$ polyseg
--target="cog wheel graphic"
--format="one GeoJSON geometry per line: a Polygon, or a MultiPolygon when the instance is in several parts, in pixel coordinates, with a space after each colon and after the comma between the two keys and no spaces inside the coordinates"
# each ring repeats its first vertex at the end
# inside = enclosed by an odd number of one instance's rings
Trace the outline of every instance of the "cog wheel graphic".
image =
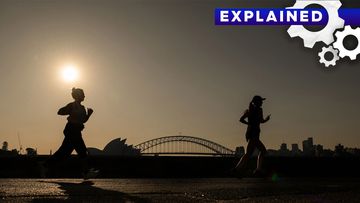
{"type": "Polygon", "coordinates": [[[331,46],[327,47],[323,47],[321,52],[318,55],[320,58],[319,62],[323,64],[327,67],[331,66],[335,66],[337,61],[340,59],[338,55],[339,51],[335,49],[331,46]],[[332,52],[333,58],[329,61],[325,59],[325,54],[330,52],[331,54],[332,52]]]}
{"type": "Polygon", "coordinates": [[[295,9],[302,9],[310,5],[314,4],[319,5],[325,8],[329,16],[327,25],[321,30],[316,32],[309,31],[302,25],[292,25],[287,31],[291,38],[298,37],[302,38],[304,42],[304,46],[308,48],[313,48],[316,42],[320,42],[321,41],[328,45],[334,42],[334,38],[333,34],[335,30],[344,27],[344,20],[339,17],[338,10],[342,4],[339,0],[297,0],[293,7],[288,7],[295,9]]]}
{"type": "Polygon", "coordinates": [[[339,54],[341,58],[345,58],[343,57],[347,56],[352,60],[356,60],[358,54],[360,54],[360,27],[353,29],[349,25],[344,27],[346,28],[342,31],[337,31],[335,34],[335,35],[337,39],[334,44],[333,44],[335,48],[339,50],[339,54]],[[352,50],[348,50],[348,49],[344,47],[343,42],[346,36],[351,36],[351,35],[356,37],[358,41],[358,44],[356,48],[352,50]]]}

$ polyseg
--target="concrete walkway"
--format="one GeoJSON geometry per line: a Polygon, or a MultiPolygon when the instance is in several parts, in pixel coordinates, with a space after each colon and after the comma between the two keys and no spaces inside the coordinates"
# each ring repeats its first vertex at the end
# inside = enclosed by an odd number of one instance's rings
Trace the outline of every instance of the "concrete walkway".
{"type": "Polygon", "coordinates": [[[360,180],[354,179],[280,179],[275,178],[271,180],[257,179],[237,179],[230,178],[226,179],[96,179],[89,181],[84,181],[80,179],[0,179],[0,202],[360,202],[360,180]]]}

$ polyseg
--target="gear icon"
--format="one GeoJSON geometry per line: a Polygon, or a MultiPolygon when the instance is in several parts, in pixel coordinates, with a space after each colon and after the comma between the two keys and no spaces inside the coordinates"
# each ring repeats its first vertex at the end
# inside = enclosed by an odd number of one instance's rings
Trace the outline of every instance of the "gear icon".
{"type": "Polygon", "coordinates": [[[352,60],[356,60],[358,54],[360,54],[360,27],[353,29],[349,25],[344,27],[346,28],[342,31],[337,31],[335,34],[335,35],[337,39],[333,45],[334,45],[334,47],[340,51],[340,57],[343,58],[346,56],[347,56],[352,60]],[[356,48],[352,50],[348,50],[348,49],[344,47],[343,43],[344,39],[348,36],[353,36],[357,38],[358,44],[356,48]]]}
{"type": "Polygon", "coordinates": [[[328,45],[334,42],[334,38],[333,34],[335,30],[344,27],[344,20],[339,17],[338,10],[341,7],[342,3],[338,0],[297,0],[293,7],[289,7],[289,9],[303,9],[308,6],[313,4],[323,6],[321,7],[325,8],[328,14],[328,22],[326,26],[321,30],[317,32],[313,32],[308,30],[302,25],[293,25],[288,29],[288,33],[291,38],[298,37],[302,38],[304,41],[304,46],[308,48],[313,48],[316,42],[320,42],[321,41],[328,45]]]}
{"type": "Polygon", "coordinates": [[[327,67],[331,66],[335,66],[337,61],[340,59],[338,55],[339,51],[335,49],[331,46],[327,47],[323,47],[321,52],[317,55],[320,57],[320,61],[319,62],[323,64],[327,67]],[[330,53],[334,56],[333,57],[331,60],[327,60],[325,59],[325,55],[326,53],[330,53]]]}

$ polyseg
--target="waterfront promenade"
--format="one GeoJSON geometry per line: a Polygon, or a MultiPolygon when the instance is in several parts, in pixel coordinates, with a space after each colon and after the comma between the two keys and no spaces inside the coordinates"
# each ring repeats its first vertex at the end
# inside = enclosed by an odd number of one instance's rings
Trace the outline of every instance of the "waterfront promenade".
{"type": "Polygon", "coordinates": [[[80,179],[0,179],[0,202],[358,202],[360,198],[360,179],[342,178],[287,178],[283,179],[274,177],[266,179],[247,178],[243,179],[229,178],[183,179],[96,179],[89,181],[84,181],[80,179]]]}

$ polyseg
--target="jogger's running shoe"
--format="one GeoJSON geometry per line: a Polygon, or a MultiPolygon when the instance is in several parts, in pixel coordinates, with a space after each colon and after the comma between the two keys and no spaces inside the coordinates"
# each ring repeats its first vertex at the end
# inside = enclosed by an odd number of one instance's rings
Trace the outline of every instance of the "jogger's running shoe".
{"type": "Polygon", "coordinates": [[[99,172],[99,170],[92,168],[91,168],[85,173],[83,173],[83,179],[86,180],[94,178],[96,178],[99,172]]]}

